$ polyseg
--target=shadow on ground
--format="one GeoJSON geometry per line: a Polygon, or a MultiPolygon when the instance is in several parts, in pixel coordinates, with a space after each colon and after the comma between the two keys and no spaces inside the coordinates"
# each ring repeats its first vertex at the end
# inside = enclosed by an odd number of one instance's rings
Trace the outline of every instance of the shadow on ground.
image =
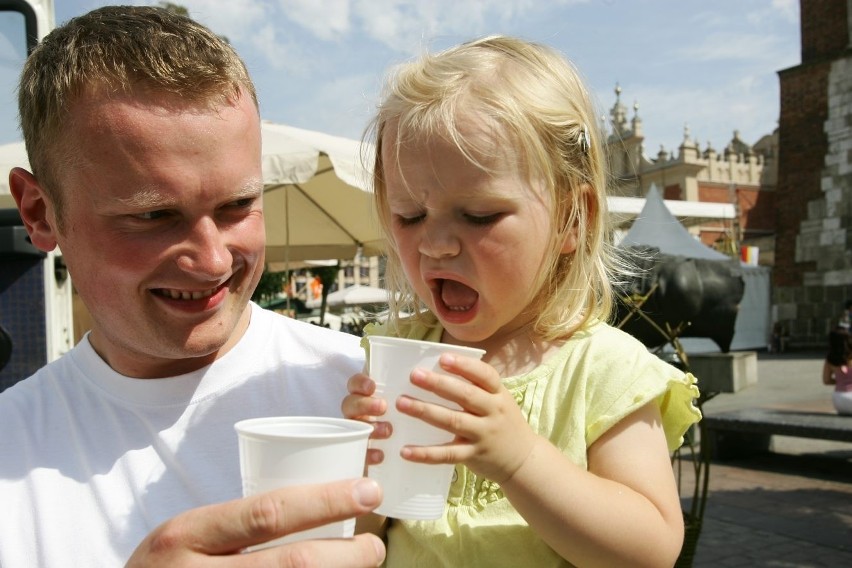
{"type": "MultiPolygon", "coordinates": [[[[765,453],[738,460],[712,462],[710,466],[709,489],[702,528],[693,564],[695,568],[709,566],[821,567],[852,566],[852,467],[852,449],[816,454],[796,454],[765,453]]],[[[688,470],[684,469],[681,482],[682,495],[692,495],[688,470]]],[[[689,508],[691,497],[683,498],[684,507],[689,508]]]]}

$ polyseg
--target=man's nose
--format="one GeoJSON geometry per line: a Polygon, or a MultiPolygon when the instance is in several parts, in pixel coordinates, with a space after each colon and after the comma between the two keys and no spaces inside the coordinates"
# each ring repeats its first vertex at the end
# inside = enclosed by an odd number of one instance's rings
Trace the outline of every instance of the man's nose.
{"type": "Polygon", "coordinates": [[[204,218],[199,220],[192,225],[178,255],[176,262],[181,270],[214,281],[230,271],[232,264],[232,256],[227,244],[226,235],[212,218],[204,218]]]}

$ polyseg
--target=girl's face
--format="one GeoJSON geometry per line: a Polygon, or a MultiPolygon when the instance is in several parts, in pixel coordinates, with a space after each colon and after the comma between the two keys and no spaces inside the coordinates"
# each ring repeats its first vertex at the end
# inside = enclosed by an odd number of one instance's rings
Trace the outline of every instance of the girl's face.
{"type": "Polygon", "coordinates": [[[382,155],[392,236],[407,278],[419,297],[439,319],[445,328],[444,342],[489,346],[511,338],[533,318],[525,309],[537,292],[534,287],[548,255],[552,228],[550,217],[551,198],[541,183],[531,185],[525,173],[517,168],[518,156],[509,144],[495,142],[487,133],[478,130],[475,140],[489,157],[477,156],[489,171],[470,163],[451,142],[435,137],[404,144],[396,157],[392,136],[387,136],[382,155]]]}

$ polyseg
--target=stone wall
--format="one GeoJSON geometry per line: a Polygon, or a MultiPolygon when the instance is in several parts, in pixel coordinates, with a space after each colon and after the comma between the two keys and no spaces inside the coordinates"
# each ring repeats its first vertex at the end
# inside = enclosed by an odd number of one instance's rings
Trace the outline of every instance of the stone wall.
{"type": "Polygon", "coordinates": [[[847,4],[852,4],[852,0],[835,0],[824,3],[802,2],[802,65],[781,72],[781,106],[779,150],[778,215],[773,304],[774,318],[785,326],[790,336],[790,346],[812,347],[824,345],[828,330],[835,324],[845,301],[852,298],[852,257],[849,248],[852,243],[852,97],[852,53],[847,49],[849,37],[847,4]]]}

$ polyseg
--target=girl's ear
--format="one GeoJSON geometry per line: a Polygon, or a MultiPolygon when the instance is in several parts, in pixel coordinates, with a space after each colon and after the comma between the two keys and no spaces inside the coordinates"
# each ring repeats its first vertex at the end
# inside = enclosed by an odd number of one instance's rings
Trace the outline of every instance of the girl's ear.
{"type": "MultiPolygon", "coordinates": [[[[597,218],[598,212],[593,196],[593,190],[590,184],[584,183],[578,189],[579,195],[577,200],[578,206],[585,210],[584,218],[586,223],[591,223],[597,218]]],[[[561,250],[561,254],[569,254],[575,252],[577,248],[579,240],[579,231],[578,222],[576,219],[574,223],[565,234],[561,250]]]]}
{"type": "Polygon", "coordinates": [[[48,252],[54,249],[57,245],[56,236],[49,212],[52,206],[44,190],[34,176],[29,172],[21,168],[13,168],[9,175],[9,183],[10,191],[17,205],[21,218],[34,246],[43,251],[48,252]]]}
{"type": "Polygon", "coordinates": [[[570,228],[566,234],[564,238],[561,249],[561,254],[569,254],[575,252],[577,247],[578,239],[578,229],[576,221],[570,228]]]}

